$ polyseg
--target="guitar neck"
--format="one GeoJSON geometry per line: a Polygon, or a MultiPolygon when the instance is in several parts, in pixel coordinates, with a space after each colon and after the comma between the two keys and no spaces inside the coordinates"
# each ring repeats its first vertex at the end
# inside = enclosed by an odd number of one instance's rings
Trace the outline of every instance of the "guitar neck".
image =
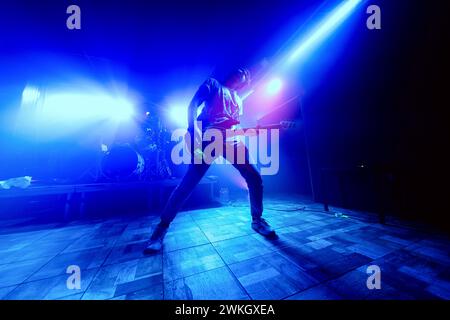
{"type": "Polygon", "coordinates": [[[278,124],[271,124],[273,125],[268,125],[252,127],[236,129],[234,130],[245,130],[243,131],[251,130],[255,130],[268,129],[266,130],[275,129],[281,129],[282,127],[282,125],[278,124]]]}
{"type": "Polygon", "coordinates": [[[230,130],[228,131],[227,129],[227,135],[228,137],[245,135],[247,136],[251,136],[258,135],[260,130],[285,129],[285,125],[278,123],[279,124],[275,124],[260,126],[243,128],[239,128],[230,130]]]}

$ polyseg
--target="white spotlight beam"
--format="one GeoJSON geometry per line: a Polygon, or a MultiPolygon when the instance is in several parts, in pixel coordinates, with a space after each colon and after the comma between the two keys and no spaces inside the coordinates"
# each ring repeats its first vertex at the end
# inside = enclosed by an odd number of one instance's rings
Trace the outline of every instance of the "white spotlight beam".
{"type": "Polygon", "coordinates": [[[286,63],[291,63],[297,60],[303,56],[309,51],[311,51],[314,47],[318,45],[327,37],[341,24],[342,24],[360,3],[361,3],[365,0],[344,0],[342,4],[341,4],[326,17],[304,40],[300,44],[289,56],[286,63]]]}

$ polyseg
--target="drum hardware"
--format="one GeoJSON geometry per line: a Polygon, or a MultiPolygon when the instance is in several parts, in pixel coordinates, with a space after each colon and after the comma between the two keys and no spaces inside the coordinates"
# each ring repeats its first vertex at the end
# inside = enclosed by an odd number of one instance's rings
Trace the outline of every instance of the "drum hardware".
{"type": "Polygon", "coordinates": [[[129,144],[125,143],[126,144],[115,144],[105,153],[101,163],[101,171],[104,177],[117,181],[121,181],[139,178],[145,169],[145,161],[141,154],[137,151],[129,144]]]}
{"type": "Polygon", "coordinates": [[[101,173],[103,177],[109,180],[119,181],[140,180],[142,181],[167,179],[172,177],[172,171],[167,156],[170,155],[169,149],[171,142],[170,137],[170,133],[162,124],[158,117],[147,115],[146,119],[141,125],[141,129],[138,135],[135,136],[133,143],[114,144],[111,146],[102,147],[103,153],[103,157],[101,161],[101,173]]]}

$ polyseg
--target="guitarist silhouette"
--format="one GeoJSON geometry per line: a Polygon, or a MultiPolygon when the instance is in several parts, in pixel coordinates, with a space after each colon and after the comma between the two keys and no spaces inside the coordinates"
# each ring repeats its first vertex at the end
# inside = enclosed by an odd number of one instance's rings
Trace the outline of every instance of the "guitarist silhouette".
{"type": "MultiPolygon", "coordinates": [[[[151,253],[161,250],[164,237],[170,224],[185,201],[207,171],[210,165],[198,158],[196,162],[194,157],[201,157],[202,152],[194,147],[199,145],[202,150],[211,142],[202,142],[203,131],[210,129],[217,129],[223,131],[230,129],[239,123],[239,117],[242,113],[242,101],[236,90],[242,89],[250,83],[250,75],[248,69],[238,69],[231,72],[222,83],[213,78],[209,78],[199,87],[188,108],[188,132],[191,139],[191,162],[187,171],[181,182],[172,193],[161,215],[159,224],[154,229],[148,245],[144,252],[151,253]],[[204,107],[197,117],[198,108],[204,103],[204,107]]],[[[233,137],[223,142],[223,154],[218,156],[222,156],[227,159],[227,149],[233,148],[234,155],[238,149],[245,155],[245,161],[237,163],[230,161],[243,177],[248,185],[250,202],[250,210],[252,217],[252,228],[257,232],[266,237],[276,237],[275,232],[262,217],[263,209],[263,185],[261,176],[256,167],[250,162],[248,150],[244,144],[233,137]]]]}

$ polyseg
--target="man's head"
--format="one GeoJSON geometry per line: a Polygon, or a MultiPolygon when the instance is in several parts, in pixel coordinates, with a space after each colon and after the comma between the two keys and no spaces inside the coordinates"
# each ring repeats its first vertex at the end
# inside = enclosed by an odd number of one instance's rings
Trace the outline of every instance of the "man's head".
{"type": "Polygon", "coordinates": [[[237,90],[241,89],[250,84],[250,74],[248,70],[244,68],[238,68],[240,69],[236,69],[230,73],[225,82],[226,86],[232,89],[237,90]]]}

